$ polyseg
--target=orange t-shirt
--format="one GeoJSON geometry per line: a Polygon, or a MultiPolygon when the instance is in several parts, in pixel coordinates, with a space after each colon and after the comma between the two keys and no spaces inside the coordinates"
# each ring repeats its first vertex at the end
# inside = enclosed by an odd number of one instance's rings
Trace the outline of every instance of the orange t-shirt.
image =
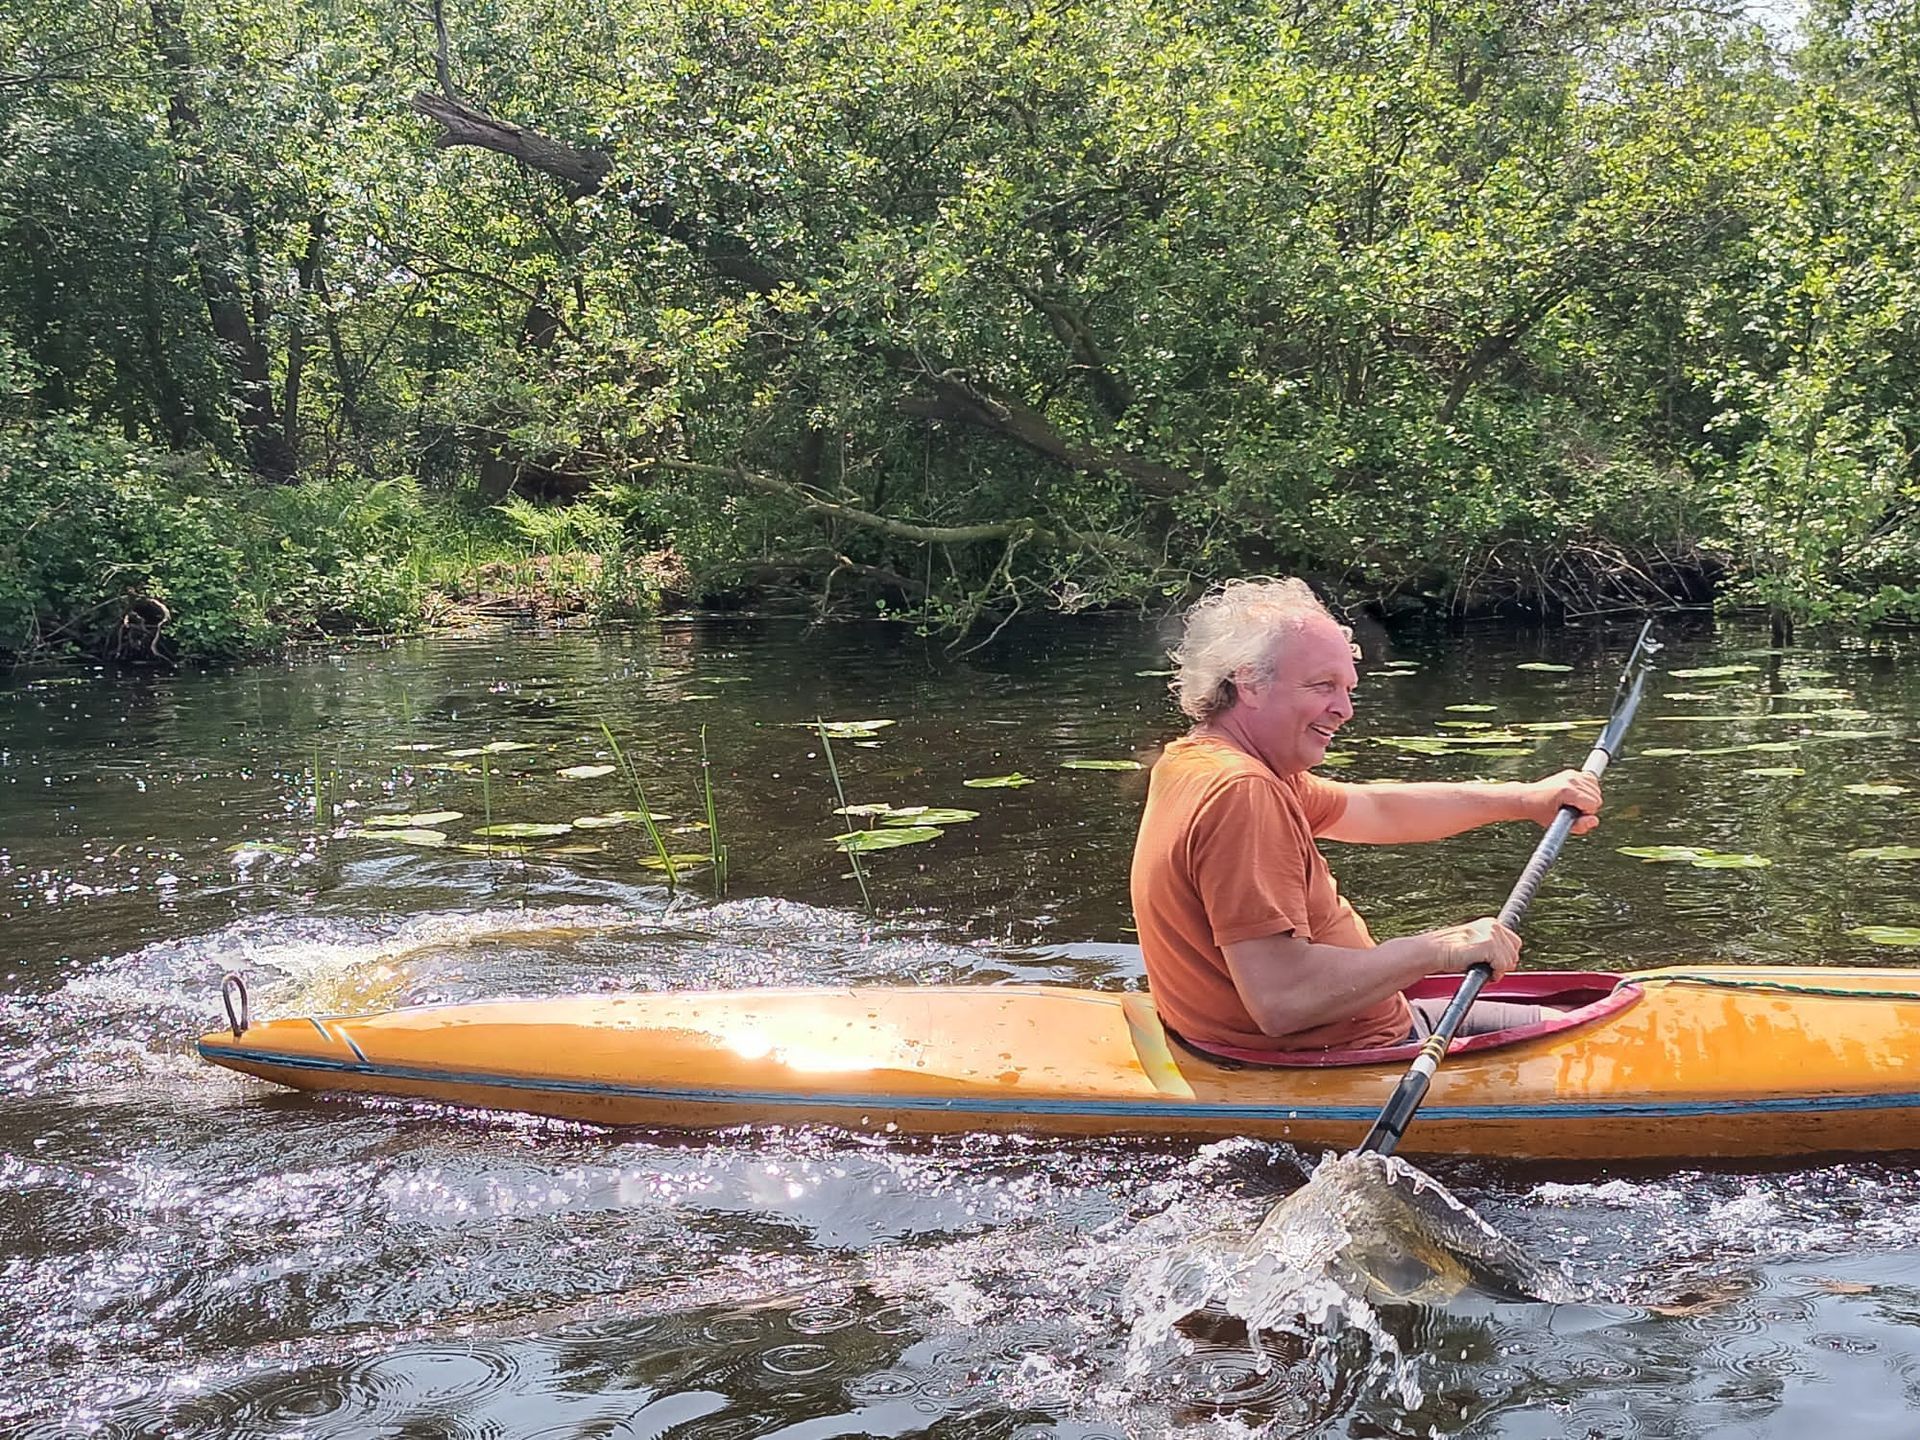
{"type": "Polygon", "coordinates": [[[1364,922],[1342,896],[1313,838],[1337,822],[1347,803],[1340,786],[1307,773],[1280,777],[1257,759],[1215,736],[1189,736],[1170,743],[1153,769],[1131,870],[1133,908],[1155,1005],[1172,1029],[1195,1042],[1263,1049],[1304,1049],[1393,1044],[1407,1037],[1412,1016],[1404,996],[1395,994],[1348,1019],[1283,1036],[1263,1035],[1240,999],[1222,949],[1229,943],[1282,934],[1336,946],[1370,949],[1375,944],[1364,922]]]}

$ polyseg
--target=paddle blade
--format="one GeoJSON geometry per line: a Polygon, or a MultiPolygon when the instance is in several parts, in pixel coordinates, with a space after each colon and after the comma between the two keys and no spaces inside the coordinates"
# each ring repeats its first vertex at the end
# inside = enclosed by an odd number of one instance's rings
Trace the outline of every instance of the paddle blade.
{"type": "Polygon", "coordinates": [[[1375,1302],[1442,1305],[1469,1291],[1500,1299],[1553,1301],[1571,1298],[1564,1277],[1508,1240],[1431,1176],[1398,1157],[1356,1152],[1323,1160],[1306,1185],[1279,1201],[1250,1240],[1248,1250],[1272,1255],[1278,1263],[1293,1270],[1327,1275],[1349,1291],[1375,1302]]]}

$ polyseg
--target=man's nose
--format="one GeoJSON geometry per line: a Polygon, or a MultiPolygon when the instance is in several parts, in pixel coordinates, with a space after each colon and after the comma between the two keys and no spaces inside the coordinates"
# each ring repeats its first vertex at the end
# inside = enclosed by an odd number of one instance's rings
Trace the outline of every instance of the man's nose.
{"type": "Polygon", "coordinates": [[[1351,695],[1346,693],[1337,693],[1334,698],[1329,708],[1343,720],[1350,719],[1354,712],[1354,708],[1351,695]]]}

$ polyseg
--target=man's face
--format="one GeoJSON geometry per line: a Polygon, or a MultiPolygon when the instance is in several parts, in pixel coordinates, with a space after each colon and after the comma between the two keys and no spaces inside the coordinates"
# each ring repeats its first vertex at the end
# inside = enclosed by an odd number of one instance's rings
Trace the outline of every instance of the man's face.
{"type": "Polygon", "coordinates": [[[1238,686],[1239,704],[1246,709],[1243,720],[1262,757],[1276,773],[1285,774],[1308,770],[1322,761],[1335,732],[1353,716],[1352,694],[1359,681],[1350,641],[1332,621],[1318,616],[1307,619],[1277,642],[1274,673],[1271,681],[1238,686]]]}

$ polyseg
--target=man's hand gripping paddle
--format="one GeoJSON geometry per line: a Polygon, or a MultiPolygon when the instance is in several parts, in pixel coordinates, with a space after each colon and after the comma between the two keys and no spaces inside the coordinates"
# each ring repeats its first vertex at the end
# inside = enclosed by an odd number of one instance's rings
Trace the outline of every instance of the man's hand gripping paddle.
{"type": "MultiPolygon", "coordinates": [[[[1391,1156],[1422,1101],[1465,1015],[1493,974],[1489,966],[1477,963],[1467,971],[1453,1000],[1359,1147],[1359,1152],[1391,1156]]],[[[1581,769],[1597,779],[1617,754],[1642,698],[1652,656],[1663,647],[1652,636],[1651,619],[1643,627],[1623,671],[1609,720],[1581,769]]],[[[1563,806],[1546,831],[1498,915],[1499,922],[1516,930],[1580,814],[1573,806],[1563,806]]]]}

